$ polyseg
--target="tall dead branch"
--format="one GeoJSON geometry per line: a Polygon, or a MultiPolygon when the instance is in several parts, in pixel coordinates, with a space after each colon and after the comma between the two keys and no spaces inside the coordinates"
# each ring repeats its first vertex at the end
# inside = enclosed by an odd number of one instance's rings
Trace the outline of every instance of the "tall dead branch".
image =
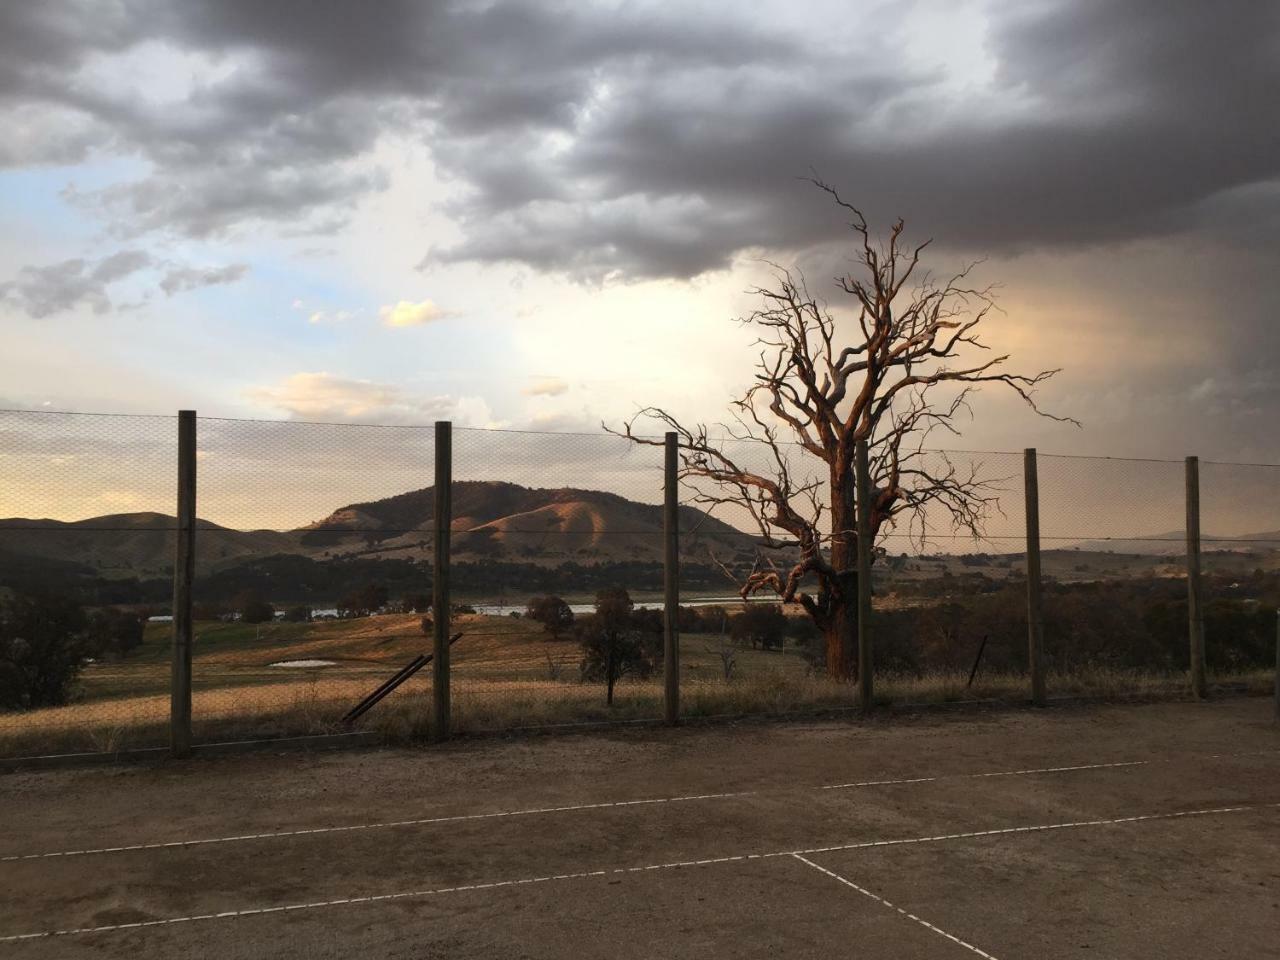
{"type": "Polygon", "coordinates": [[[730,405],[731,422],[717,425],[724,436],[713,438],[706,423],[687,427],[664,409],[647,406],[613,432],[641,444],[661,445],[662,441],[635,428],[654,421],[679,434],[681,478],[704,509],[744,509],[758,532],[756,564],[739,584],[743,599],[765,591],[804,608],[827,637],[827,672],[840,679],[853,676],[856,600],[855,443],[865,438],[870,452],[870,529],[873,540],[898,527],[922,540],[937,517],[948,518],[953,528],[979,537],[997,498],[991,480],[923,447],[935,430],[958,434],[955,418],[967,411],[970,392],[988,383],[1010,389],[1038,414],[1059,420],[1036,406],[1035,390],[1058,370],[1025,375],[1005,371],[1008,354],[993,354],[980,338],[979,327],[995,307],[992,287],[979,287],[970,279],[975,263],[940,282],[920,265],[928,243],[906,245],[904,222],[898,219],[882,244],[872,238],[864,215],[827,183],[813,180],[848,215],[855,239],[854,270],[835,280],[853,309],[841,322],[809,292],[802,277],[773,263],[776,284],[754,289],[761,306],[741,322],[757,331],[758,358],[752,385],[730,405]]]}

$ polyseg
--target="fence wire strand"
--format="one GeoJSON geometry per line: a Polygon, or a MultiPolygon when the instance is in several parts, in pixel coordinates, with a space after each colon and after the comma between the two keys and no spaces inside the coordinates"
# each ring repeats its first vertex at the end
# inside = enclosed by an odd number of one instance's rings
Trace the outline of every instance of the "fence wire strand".
{"type": "MultiPolygon", "coordinates": [[[[410,661],[431,650],[435,490],[434,427],[199,418],[192,728],[199,741],[336,732],[353,706],[410,661]]],[[[450,629],[462,635],[451,651],[453,715],[459,729],[497,729],[662,716],[663,449],[610,435],[453,428],[450,629]]],[[[2,409],[0,416],[0,756],[163,745],[168,738],[178,418],[2,409]]],[[[1046,653],[1056,691],[1116,693],[1178,689],[1188,666],[1184,462],[1040,455],[1038,462],[1046,653]]],[[[962,478],[978,500],[972,514],[958,515],[936,499],[899,513],[880,531],[873,574],[876,680],[885,696],[905,699],[1021,695],[1026,683],[1026,524],[1022,453],[930,449],[915,461],[926,476],[962,478]]],[[[680,681],[685,712],[717,715],[848,707],[854,687],[826,677],[833,630],[764,588],[745,604],[740,588],[752,571],[774,570],[782,583],[798,558],[795,548],[769,549],[752,512],[688,474],[679,483],[680,681]]],[[[1270,660],[1280,590],[1280,466],[1204,461],[1200,467],[1206,646],[1214,676],[1246,682],[1270,660]]],[[[425,668],[366,714],[356,726],[405,736],[430,732],[432,671],[425,668]]],[[[816,538],[825,554],[832,544],[828,465],[796,445],[783,447],[793,481],[813,491],[793,504],[800,513],[820,507],[816,538]]],[[[722,446],[742,468],[772,477],[777,457],[762,445],[729,439],[722,446]]],[[[809,571],[799,589],[816,605],[826,602],[822,583],[809,571]]]]}

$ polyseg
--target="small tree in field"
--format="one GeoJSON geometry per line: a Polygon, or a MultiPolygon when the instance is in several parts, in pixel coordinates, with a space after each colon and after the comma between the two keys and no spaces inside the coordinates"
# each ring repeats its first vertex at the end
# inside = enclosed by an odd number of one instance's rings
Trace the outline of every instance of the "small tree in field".
{"type": "Polygon", "coordinates": [[[313,613],[312,609],[309,605],[303,604],[288,606],[284,612],[284,620],[288,622],[308,622],[312,619],[313,613]]]}
{"type": "Polygon", "coordinates": [[[986,383],[1006,387],[1035,410],[1034,390],[1058,371],[1046,370],[1030,375],[1002,372],[1007,354],[990,355],[978,329],[995,305],[991,288],[973,285],[969,267],[942,281],[924,271],[919,262],[928,241],[912,248],[903,244],[904,223],[895,222],[885,244],[874,239],[861,212],[826,184],[814,180],[850,218],[855,242],[852,272],[836,279],[837,288],[849,298],[850,311],[839,320],[809,293],[803,279],[778,267],[775,286],[756,290],[762,305],[742,322],[758,331],[759,357],[751,385],[732,405],[732,423],[721,427],[732,443],[715,439],[705,424],[685,426],[663,408],[645,408],[617,432],[639,444],[662,445],[649,431],[633,431],[637,422],[650,418],[678,435],[681,458],[680,480],[695,491],[694,501],[711,509],[728,505],[747,515],[758,529],[760,550],[754,568],[738,582],[743,599],[767,591],[786,603],[799,603],[824,636],[826,673],[839,680],[855,676],[858,538],[855,511],[855,451],[858,440],[869,447],[869,515],[871,540],[903,526],[920,540],[933,516],[947,519],[955,530],[978,536],[997,498],[990,481],[946,458],[929,458],[922,446],[933,429],[959,433],[954,424],[972,390],[986,383]]]}
{"type": "Polygon", "coordinates": [[[730,619],[729,624],[730,637],[737,642],[749,642],[753,648],[758,646],[764,649],[781,649],[784,645],[787,620],[778,604],[756,603],[749,603],[742,612],[730,619]]]}
{"type": "Polygon", "coordinates": [[[346,619],[369,616],[378,612],[388,603],[389,591],[385,585],[368,583],[358,588],[354,589],[340,599],[337,604],[339,617],[346,619]]]}
{"type": "Polygon", "coordinates": [[[55,595],[15,596],[0,600],[0,709],[26,709],[61,705],[68,701],[88,653],[87,622],[83,609],[71,599],[55,595]]]}
{"type": "Polygon", "coordinates": [[[140,614],[115,608],[104,608],[89,614],[87,621],[86,649],[92,656],[122,659],[139,646],[143,640],[146,618],[140,614]]]}
{"type": "Polygon", "coordinates": [[[595,613],[578,621],[577,632],[584,655],[579,668],[584,681],[604,681],[606,688],[606,703],[612,706],[615,684],[625,676],[632,675],[645,678],[651,675],[656,666],[655,652],[657,645],[651,632],[644,629],[650,622],[648,618],[636,618],[633,603],[626,590],[621,588],[608,588],[597,593],[595,613]]]}
{"type": "Polygon", "coordinates": [[[236,606],[239,613],[241,622],[249,624],[257,624],[270,622],[274,619],[275,611],[273,606],[262,598],[256,591],[249,590],[241,594],[237,600],[236,606]]]}
{"type": "Polygon", "coordinates": [[[574,615],[570,605],[560,597],[552,595],[531,598],[526,608],[525,617],[541,623],[548,634],[557,639],[574,624],[574,615]]]}

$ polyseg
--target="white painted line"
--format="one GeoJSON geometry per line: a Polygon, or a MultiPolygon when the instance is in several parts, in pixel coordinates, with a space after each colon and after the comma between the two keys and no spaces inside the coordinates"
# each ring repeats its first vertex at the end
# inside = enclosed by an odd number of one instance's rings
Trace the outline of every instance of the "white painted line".
{"type": "Polygon", "coordinates": [[[112,932],[127,929],[162,926],[214,919],[226,919],[357,904],[426,897],[461,892],[512,887],[556,881],[674,869],[786,857],[800,857],[829,852],[895,845],[929,843],[983,837],[1201,816],[1220,815],[1280,808],[1280,802],[1255,805],[1213,808],[1115,818],[994,829],[921,837],[857,842],[823,847],[724,856],[629,867],[600,869],[404,892],[229,911],[119,924],[63,929],[24,934],[0,936],[0,944],[51,937],[112,932]]]}
{"type": "Polygon", "coordinates": [[[1280,802],[1260,804],[1213,808],[1115,818],[1065,822],[1050,824],[1001,828],[913,838],[868,841],[791,851],[790,854],[814,854],[866,848],[926,843],[1002,835],[1131,823],[1188,817],[1236,813],[1280,807],[1280,802]]]}
{"type": "Polygon", "coordinates": [[[1113,768],[1131,767],[1146,765],[1157,761],[1140,760],[1130,761],[1101,763],[988,772],[957,774],[947,774],[930,777],[901,779],[873,780],[826,785],[820,788],[826,790],[844,789],[873,786],[912,784],[947,780],[1021,776],[1113,768]]]}
{"type": "Polygon", "coordinates": [[[1200,759],[1221,759],[1278,754],[1280,750],[1268,749],[1266,750],[1230,752],[1214,754],[1184,754],[1154,759],[1095,763],[974,773],[944,774],[928,777],[871,780],[825,785],[819,789],[834,790],[886,785],[903,785],[959,779],[973,779],[1035,775],[1130,767],[1181,762],[1200,759]]]}
{"type": "Polygon", "coordinates": [[[795,859],[853,889],[859,893],[897,912],[904,917],[913,921],[987,960],[998,960],[993,955],[966,941],[961,939],[897,905],[799,854],[793,854],[795,859]]]}
{"type": "Polygon", "coordinates": [[[323,827],[163,842],[157,842],[20,855],[0,856],[0,863],[66,857],[191,847],[204,845],[383,829],[488,819],[507,818],[589,810],[724,799],[752,795],[752,791],[733,793],[718,793],[580,804],[478,814],[469,814],[339,826],[323,827]]]}
{"type": "MultiPolygon", "coordinates": [[[[0,856],[0,863],[154,850],[174,849],[209,845],[420,826],[465,821],[509,818],[602,809],[739,798],[758,795],[760,791],[740,791],[620,801],[588,803],[485,813],[411,819],[360,824],[287,830],[162,842],[153,842],[37,853],[0,856]]],[[[1021,776],[1112,768],[1120,768],[1193,759],[1219,759],[1280,753],[1279,749],[1204,755],[1190,754],[1167,759],[1128,761],[975,773],[951,774],[915,778],[870,780],[818,786],[819,791],[888,785],[920,784],[947,780],[1021,776]]]]}

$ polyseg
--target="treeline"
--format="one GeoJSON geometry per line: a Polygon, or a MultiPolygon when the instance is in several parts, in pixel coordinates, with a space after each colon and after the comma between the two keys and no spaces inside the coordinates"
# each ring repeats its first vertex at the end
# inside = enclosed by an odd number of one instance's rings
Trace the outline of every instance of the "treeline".
{"type": "MultiPolygon", "coordinates": [[[[239,598],[252,593],[278,605],[336,603],[367,583],[384,586],[393,598],[431,591],[431,564],[401,559],[359,558],[320,560],[287,554],[248,560],[207,574],[198,568],[194,591],[198,601],[231,609],[239,598]]],[[[499,597],[511,593],[590,593],[624,582],[634,591],[661,591],[664,573],[660,562],[635,561],[584,563],[570,561],[554,566],[505,561],[465,561],[452,564],[452,591],[459,595],[499,597]]],[[[172,596],[171,578],[106,578],[86,565],[0,553],[0,585],[21,593],[52,591],[87,606],[145,605],[166,613],[172,596]]],[[[725,589],[724,572],[710,564],[685,563],[681,567],[681,584],[688,590],[725,589]]]]}

